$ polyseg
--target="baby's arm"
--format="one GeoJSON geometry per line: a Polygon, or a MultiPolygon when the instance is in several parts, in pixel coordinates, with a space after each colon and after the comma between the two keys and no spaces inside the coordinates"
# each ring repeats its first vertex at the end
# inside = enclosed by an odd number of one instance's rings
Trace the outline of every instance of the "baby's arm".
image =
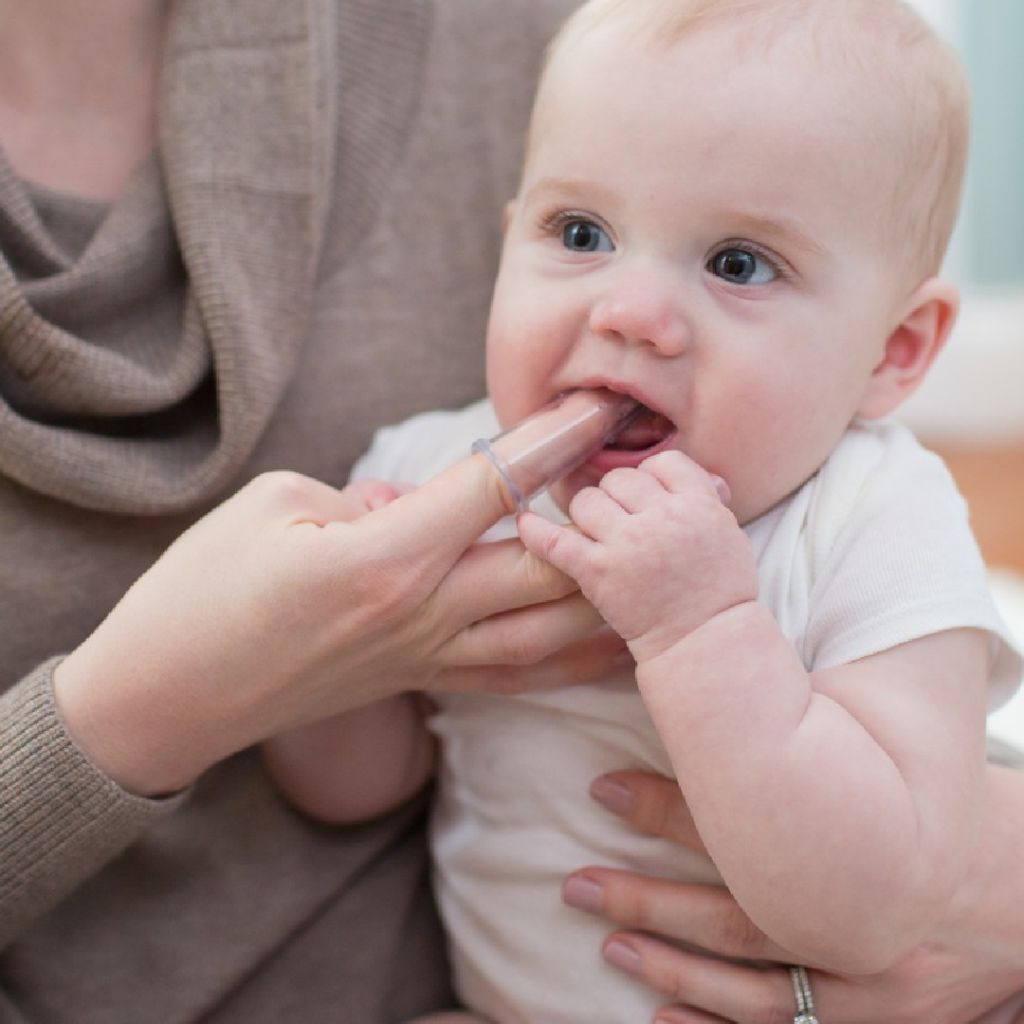
{"type": "Polygon", "coordinates": [[[981,634],[961,630],[923,638],[852,664],[808,675],[766,611],[753,603],[722,613],[638,670],[638,684],[684,790],[704,843],[742,907],[778,943],[822,966],[855,973],[886,969],[917,944],[945,907],[967,861],[978,806],[984,760],[982,685],[986,676],[987,646],[981,634]]]}
{"type": "Polygon", "coordinates": [[[377,817],[417,794],[432,774],[434,763],[434,742],[425,725],[417,699],[411,694],[404,694],[275,736],[262,745],[264,763],[279,789],[295,806],[313,818],[333,824],[353,823],[377,817]]]}
{"type": "Polygon", "coordinates": [[[580,534],[524,515],[519,528],[526,546],[579,580],[582,590],[627,642],[638,663],[638,686],[678,776],[702,839],[737,899],[759,927],[796,955],[823,966],[854,972],[881,969],[911,948],[944,907],[966,860],[981,785],[986,649],[982,635],[966,631],[931,636],[846,666],[809,676],[769,612],[756,602],[756,567],[747,539],[718,497],[708,474],[676,452],[649,459],[641,471],[614,471],[575,498],[569,510],[580,534]]]}

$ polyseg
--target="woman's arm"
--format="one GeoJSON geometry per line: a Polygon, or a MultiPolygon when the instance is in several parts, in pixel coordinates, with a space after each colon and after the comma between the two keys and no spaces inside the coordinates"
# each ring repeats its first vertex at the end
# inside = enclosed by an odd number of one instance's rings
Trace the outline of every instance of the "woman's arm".
{"type": "MultiPolygon", "coordinates": [[[[1017,1024],[1024,1019],[1024,894],[1024,773],[991,765],[986,770],[982,818],[967,871],[945,913],[919,945],[884,973],[856,976],[812,970],[810,976],[819,1018],[829,1024],[861,1024],[866,1021],[884,1021],[888,1024],[1017,1024]]],[[[568,878],[563,894],[568,904],[605,917],[618,926],[603,946],[607,960],[664,994],[674,1010],[665,1009],[663,1020],[685,1024],[699,1011],[724,1020],[789,1019],[795,1009],[789,974],[780,967],[793,959],[759,930],[725,889],[673,882],[600,867],[586,867],[568,878]]],[[[618,772],[595,780],[591,795],[640,830],[702,851],[693,820],[673,780],[637,772],[618,772]]]]}
{"type": "Polygon", "coordinates": [[[90,637],[64,660],[54,675],[55,697],[71,734],[99,768],[129,792],[148,795],[177,791],[223,757],[275,734],[412,689],[443,689],[466,685],[469,666],[501,666],[477,685],[509,686],[511,676],[523,677],[523,635],[532,661],[539,661],[600,624],[569,578],[524,553],[517,542],[482,546],[462,557],[490,524],[509,511],[504,488],[485,459],[475,455],[414,491],[353,522],[351,494],[289,472],[260,476],[184,533],[136,583],[90,637]]]}
{"type": "Polygon", "coordinates": [[[219,759],[276,734],[413,688],[519,690],[600,674],[622,643],[603,634],[587,643],[601,621],[570,581],[509,542],[466,551],[491,522],[507,512],[505,492],[486,460],[476,457],[356,522],[352,522],[351,495],[289,472],[261,476],[184,533],[132,587],[94,633],[60,663],[53,659],[0,697],[0,948],[173,809],[173,801],[149,798],[182,790],[219,759]]]}

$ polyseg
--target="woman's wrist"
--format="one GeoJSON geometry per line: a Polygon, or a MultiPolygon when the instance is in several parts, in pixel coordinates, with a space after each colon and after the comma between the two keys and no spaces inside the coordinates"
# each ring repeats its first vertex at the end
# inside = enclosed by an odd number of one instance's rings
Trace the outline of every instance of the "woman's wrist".
{"type": "Polygon", "coordinates": [[[130,794],[149,798],[165,796],[185,788],[223,755],[203,750],[202,738],[208,731],[192,728],[182,707],[159,692],[159,686],[132,686],[97,668],[87,642],[56,665],[53,675],[54,702],[70,737],[96,769],[130,794]]]}

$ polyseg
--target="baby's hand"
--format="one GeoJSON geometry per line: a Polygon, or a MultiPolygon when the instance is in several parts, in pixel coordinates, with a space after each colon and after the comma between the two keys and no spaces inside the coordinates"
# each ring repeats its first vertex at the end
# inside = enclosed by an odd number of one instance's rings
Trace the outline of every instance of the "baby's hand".
{"type": "Polygon", "coordinates": [[[619,468],[606,473],[598,487],[585,488],[574,497],[567,511],[576,529],[557,525],[529,512],[519,517],[519,533],[526,548],[577,580],[583,593],[617,633],[625,639],[638,663],[651,659],[722,611],[757,598],[756,567],[750,544],[718,492],[725,485],[677,450],[654,455],[635,469],[619,468]]]}

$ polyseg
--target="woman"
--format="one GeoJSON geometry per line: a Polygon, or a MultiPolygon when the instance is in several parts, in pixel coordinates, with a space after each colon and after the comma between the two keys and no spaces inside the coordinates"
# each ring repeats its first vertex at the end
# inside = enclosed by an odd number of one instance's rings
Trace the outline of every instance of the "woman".
{"type": "Polygon", "coordinates": [[[265,736],[420,680],[433,687],[459,686],[461,665],[492,664],[494,686],[544,685],[558,660],[584,676],[601,652],[559,649],[595,630],[595,617],[559,575],[531,567],[510,547],[452,564],[505,505],[475,463],[360,522],[348,523],[392,494],[334,490],[376,427],[423,407],[465,401],[482,389],[482,335],[501,224],[541,48],[566,3],[502,3],[503,18],[479,2],[158,0],[6,0],[0,13],[0,637],[0,1019],[82,1022],[398,1020],[446,1003],[448,979],[425,878],[420,805],[362,829],[322,829],[283,806],[248,747],[265,736]],[[480,608],[476,579],[507,579],[500,601],[480,608]],[[477,627],[488,615],[541,604],[525,630],[513,613],[477,627]],[[439,627],[451,642],[426,646],[439,627]]]}
{"type": "Polygon", "coordinates": [[[503,506],[470,462],[434,486],[359,520],[393,494],[333,489],[376,427],[427,407],[464,402],[482,392],[482,332],[498,246],[498,210],[511,191],[540,47],[568,6],[564,0],[307,0],[95,0],[4,0],[0,15],[0,636],[0,1017],[32,1022],[397,1021],[447,1004],[449,986],[425,880],[420,804],[362,829],[322,829],[288,810],[271,789],[247,743],[403,686],[403,668],[436,687],[459,686],[461,665],[491,664],[494,687],[544,685],[568,669],[583,678],[615,645],[587,641],[595,622],[559,577],[524,567],[514,549],[459,560],[460,551],[503,506]],[[499,607],[476,608],[475,578],[509,579],[499,607]],[[424,650],[424,620],[447,625],[450,643],[424,650]],[[442,549],[435,542],[441,520],[454,538],[442,549]],[[382,550],[377,527],[403,542],[382,550]]]}

